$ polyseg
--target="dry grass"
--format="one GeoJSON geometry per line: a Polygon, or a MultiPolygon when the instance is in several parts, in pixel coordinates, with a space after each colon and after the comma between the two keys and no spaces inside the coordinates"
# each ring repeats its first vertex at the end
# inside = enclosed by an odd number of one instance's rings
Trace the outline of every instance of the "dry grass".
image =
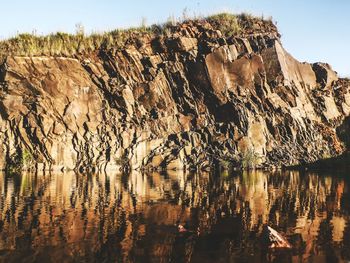
{"type": "Polygon", "coordinates": [[[0,42],[0,61],[9,55],[28,56],[38,56],[42,55],[53,56],[62,56],[73,57],[78,54],[90,52],[100,48],[108,49],[112,47],[119,47],[124,45],[125,41],[135,34],[142,34],[155,33],[157,29],[150,28],[144,27],[134,28],[126,30],[115,30],[101,34],[93,34],[86,36],[83,34],[70,34],[59,32],[44,36],[38,36],[30,34],[20,34],[17,36],[7,40],[0,42]]]}
{"type": "MultiPolygon", "coordinates": [[[[1,64],[8,55],[26,56],[39,56],[43,55],[50,56],[59,56],[74,57],[79,54],[86,53],[101,49],[109,49],[112,47],[119,48],[124,46],[126,41],[132,37],[139,37],[140,35],[149,34],[153,36],[160,35],[168,35],[176,30],[176,25],[185,21],[170,21],[161,25],[154,25],[147,27],[144,22],[141,27],[122,30],[115,30],[99,34],[84,35],[83,31],[78,29],[76,34],[70,34],[59,32],[44,36],[39,36],[31,34],[20,34],[14,37],[4,41],[0,41],[0,62],[1,64]]],[[[227,37],[238,34],[250,23],[248,22],[254,18],[245,14],[239,15],[235,15],[227,13],[222,13],[203,18],[196,18],[191,20],[196,20],[207,21],[215,28],[222,31],[223,35],[227,37]]]]}

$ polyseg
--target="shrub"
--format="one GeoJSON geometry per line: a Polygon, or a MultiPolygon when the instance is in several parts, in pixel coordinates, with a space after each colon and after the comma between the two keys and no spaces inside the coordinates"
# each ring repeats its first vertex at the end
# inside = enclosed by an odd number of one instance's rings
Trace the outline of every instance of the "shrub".
{"type": "Polygon", "coordinates": [[[23,168],[28,169],[32,169],[34,167],[34,163],[35,161],[33,155],[26,149],[25,148],[22,152],[21,164],[23,168]]]}
{"type": "Polygon", "coordinates": [[[250,148],[243,152],[241,159],[241,167],[244,169],[251,169],[256,167],[258,160],[259,159],[257,154],[256,154],[254,150],[250,148]]]}
{"type": "Polygon", "coordinates": [[[31,170],[34,168],[35,160],[32,154],[27,149],[23,149],[23,150],[20,149],[10,156],[8,161],[7,164],[6,170],[13,173],[18,172],[22,170],[31,170]]]}

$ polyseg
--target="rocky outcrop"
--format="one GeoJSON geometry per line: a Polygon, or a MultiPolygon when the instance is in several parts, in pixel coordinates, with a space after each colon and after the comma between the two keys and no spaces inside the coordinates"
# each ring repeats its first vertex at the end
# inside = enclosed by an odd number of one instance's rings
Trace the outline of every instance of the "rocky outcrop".
{"type": "Polygon", "coordinates": [[[300,63],[283,49],[277,30],[271,23],[258,23],[238,36],[226,38],[208,22],[192,21],[176,26],[171,34],[159,36],[148,35],[128,40],[123,48],[105,50],[81,55],[75,58],[57,57],[20,57],[10,56],[1,67],[0,116],[0,169],[17,162],[34,165],[39,169],[118,169],[122,167],[134,169],[166,169],[209,168],[214,162],[230,163],[239,166],[275,167],[297,165],[341,154],[345,149],[336,132],[350,112],[350,81],[339,78],[329,65],[320,63],[314,64],[300,63]]]}

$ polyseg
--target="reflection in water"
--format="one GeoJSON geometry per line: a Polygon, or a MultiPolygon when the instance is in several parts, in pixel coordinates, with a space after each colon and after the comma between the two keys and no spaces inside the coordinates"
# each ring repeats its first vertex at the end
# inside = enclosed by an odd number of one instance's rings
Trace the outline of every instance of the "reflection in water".
{"type": "Polygon", "coordinates": [[[197,174],[188,174],[181,172],[143,174],[135,172],[129,175],[111,174],[83,175],[68,173],[55,175],[45,174],[0,175],[0,262],[6,262],[202,262],[286,262],[333,262],[350,260],[350,232],[349,221],[350,203],[348,182],[342,177],[320,175],[312,173],[302,174],[294,171],[267,173],[259,171],[232,175],[203,173],[197,174]],[[265,222],[285,233],[294,246],[293,251],[271,252],[261,250],[259,237],[265,222]],[[178,233],[176,224],[185,224],[189,231],[185,233],[178,233]]]}

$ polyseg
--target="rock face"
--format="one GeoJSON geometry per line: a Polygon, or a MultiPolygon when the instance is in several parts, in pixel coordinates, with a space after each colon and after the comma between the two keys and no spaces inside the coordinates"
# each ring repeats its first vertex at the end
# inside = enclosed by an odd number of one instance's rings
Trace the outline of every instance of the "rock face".
{"type": "Polygon", "coordinates": [[[9,57],[1,67],[0,82],[0,170],[19,159],[36,163],[39,169],[117,169],[124,166],[133,169],[166,169],[208,168],[213,162],[222,161],[244,166],[273,167],[297,165],[341,154],[345,149],[336,132],[350,112],[350,81],[339,78],[329,65],[320,63],[315,64],[301,63],[296,60],[283,49],[276,29],[272,24],[264,30],[247,31],[236,37],[224,38],[220,32],[205,22],[192,22],[181,24],[167,37],[147,36],[129,40],[122,49],[101,50],[74,58],[54,57],[9,57]]]}

